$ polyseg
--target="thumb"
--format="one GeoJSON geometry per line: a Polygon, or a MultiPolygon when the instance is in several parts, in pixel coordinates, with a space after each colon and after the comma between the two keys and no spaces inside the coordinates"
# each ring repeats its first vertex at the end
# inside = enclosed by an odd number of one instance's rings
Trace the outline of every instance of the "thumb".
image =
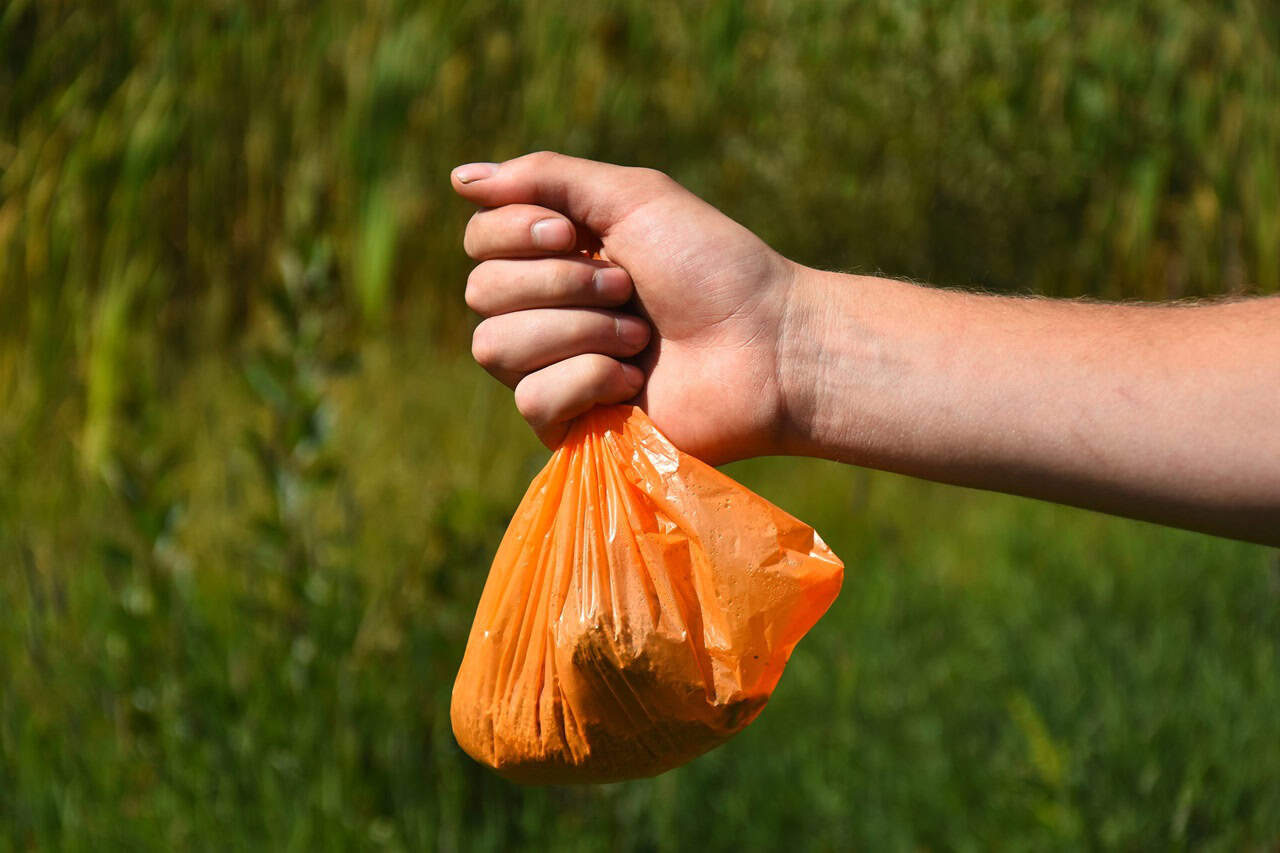
{"type": "Polygon", "coordinates": [[[451,182],[456,192],[481,207],[494,207],[515,203],[535,204],[561,212],[576,222],[583,224],[601,238],[607,235],[610,228],[638,206],[661,191],[662,184],[670,179],[655,170],[607,164],[542,150],[500,163],[475,163],[455,168],[451,174],[451,182]]]}

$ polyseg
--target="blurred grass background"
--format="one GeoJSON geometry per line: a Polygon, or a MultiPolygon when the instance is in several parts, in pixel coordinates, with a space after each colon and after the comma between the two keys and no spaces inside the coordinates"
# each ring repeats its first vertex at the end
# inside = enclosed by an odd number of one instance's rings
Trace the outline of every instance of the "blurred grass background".
{"type": "Polygon", "coordinates": [[[850,567],[841,600],[801,646],[768,711],[732,744],[656,780],[584,789],[518,789],[475,767],[452,743],[446,701],[488,562],[519,495],[546,455],[517,420],[507,394],[468,362],[460,235],[469,211],[447,192],[450,166],[543,148],[665,169],[798,261],[1006,291],[1146,300],[1280,289],[1280,12],[1269,2],[963,0],[959,2],[534,2],[7,0],[0,2],[0,723],[0,849],[571,849],[1268,848],[1280,838],[1280,565],[1274,550],[811,461],[753,460],[729,472],[817,527],[850,567]]]}

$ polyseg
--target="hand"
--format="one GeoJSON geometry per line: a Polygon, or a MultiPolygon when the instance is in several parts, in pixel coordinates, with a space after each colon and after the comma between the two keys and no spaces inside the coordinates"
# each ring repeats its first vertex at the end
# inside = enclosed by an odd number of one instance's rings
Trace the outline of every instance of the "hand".
{"type": "Polygon", "coordinates": [[[986,296],[813,270],[788,262],[746,230],[660,173],[540,153],[497,164],[472,164],[453,171],[454,189],[483,208],[466,228],[465,249],[480,261],[467,284],[467,303],[488,318],[476,329],[473,353],[490,371],[516,389],[516,405],[548,445],[558,444],[570,419],[593,406],[635,399],[676,446],[714,464],[754,455],[781,453],[820,456],[961,485],[1009,492],[1280,546],[1280,358],[1280,297],[1162,308],[986,296]]]}
{"type": "Polygon", "coordinates": [[[594,406],[635,400],[677,447],[714,464],[782,450],[788,430],[788,337],[793,334],[789,307],[797,268],[747,230],[661,173],[540,152],[498,164],[477,163],[456,168],[451,177],[455,191],[482,208],[467,225],[463,246],[479,262],[467,282],[466,303],[486,318],[475,330],[472,354],[493,375],[515,389],[516,406],[548,447],[558,445],[573,418],[594,406]]]}

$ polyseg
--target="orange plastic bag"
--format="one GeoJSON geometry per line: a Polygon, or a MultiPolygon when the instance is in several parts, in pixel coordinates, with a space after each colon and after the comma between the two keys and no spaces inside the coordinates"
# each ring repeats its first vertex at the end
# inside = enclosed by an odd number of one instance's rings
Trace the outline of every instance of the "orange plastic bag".
{"type": "Polygon", "coordinates": [[[824,613],[840,590],[844,566],[811,528],[697,459],[678,451],[637,407],[615,406],[595,409],[575,420],[568,436],[530,486],[501,543],[485,585],[452,696],[451,713],[454,735],[466,753],[512,780],[528,783],[604,782],[659,774],[719,745],[749,724],[766,704],[796,643],[824,613]]]}

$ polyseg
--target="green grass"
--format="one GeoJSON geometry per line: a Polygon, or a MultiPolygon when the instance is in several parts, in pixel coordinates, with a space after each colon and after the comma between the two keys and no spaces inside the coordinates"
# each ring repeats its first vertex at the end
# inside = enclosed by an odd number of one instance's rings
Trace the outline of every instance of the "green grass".
{"type": "Polygon", "coordinates": [[[521,790],[474,766],[451,741],[446,700],[489,557],[525,482],[545,457],[512,413],[506,396],[463,360],[445,361],[408,346],[370,345],[357,375],[334,379],[327,393],[335,473],[301,488],[302,513],[275,531],[264,523],[273,492],[241,434],[263,412],[237,371],[221,363],[200,364],[176,396],[159,402],[185,446],[180,460],[148,489],[183,496],[157,538],[126,496],[79,479],[74,447],[55,436],[39,471],[8,444],[5,479],[20,484],[5,502],[0,593],[11,612],[0,635],[0,814],[16,847],[372,847],[453,849],[726,847],[742,840],[766,850],[801,836],[818,848],[1177,846],[1194,843],[1233,849],[1280,834],[1280,717],[1280,564],[1274,551],[1028,501],[928,484],[811,461],[759,460],[731,467],[734,476],[815,524],[849,565],[846,586],[834,608],[800,647],[769,709],[742,736],[708,756],[656,780],[577,790],[521,790]],[[296,563],[287,559],[290,537],[303,543],[296,563]]]}
{"type": "Polygon", "coordinates": [[[1052,506],[806,460],[750,460],[729,472],[818,528],[849,567],[842,597],[799,648],[768,710],[734,742],[656,780],[580,789],[519,789],[465,759],[448,731],[448,695],[489,560],[524,487],[546,458],[500,388],[467,360],[460,230],[469,212],[446,192],[449,166],[544,147],[666,169],[799,261],[1006,290],[1135,299],[1280,289],[1280,16],[1265,3],[866,2],[674,4],[341,2],[0,1],[0,710],[0,850],[53,849],[838,849],[1269,848],[1280,838],[1280,560],[1276,551],[1052,506]]]}

